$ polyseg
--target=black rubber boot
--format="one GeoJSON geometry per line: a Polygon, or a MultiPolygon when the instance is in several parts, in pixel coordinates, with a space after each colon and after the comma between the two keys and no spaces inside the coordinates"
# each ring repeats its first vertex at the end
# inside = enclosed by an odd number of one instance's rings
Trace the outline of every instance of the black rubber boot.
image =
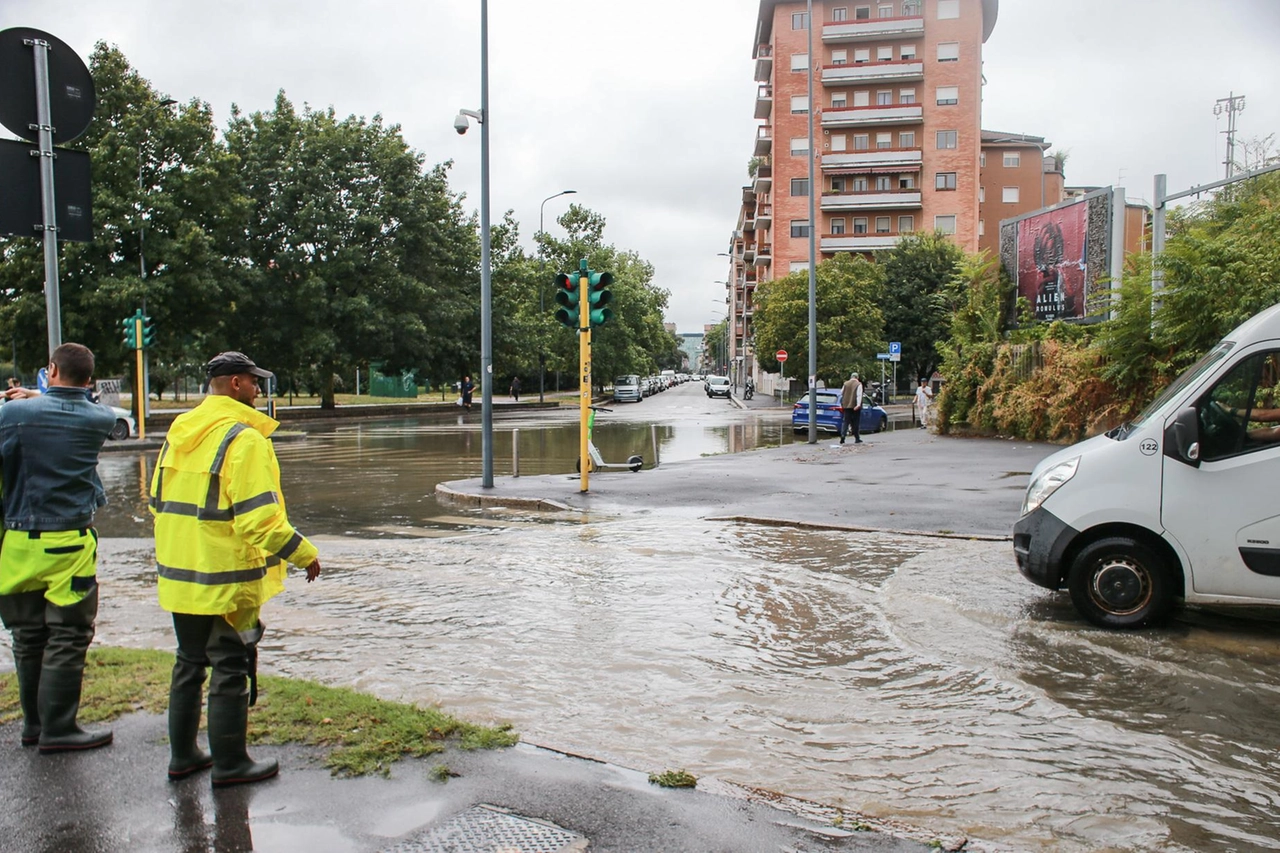
{"type": "Polygon", "coordinates": [[[178,658],[175,663],[172,677],[168,713],[168,724],[171,758],[167,774],[171,781],[179,780],[210,767],[213,762],[211,755],[200,748],[197,739],[203,703],[203,684],[205,677],[204,667],[178,658]]]}
{"type": "Polygon", "coordinates": [[[112,730],[84,731],[76,722],[81,694],[83,667],[57,667],[43,666],[40,677],[38,704],[41,731],[38,742],[40,754],[93,749],[110,744],[113,738],[112,730]]]}
{"type": "Polygon", "coordinates": [[[38,656],[18,660],[15,652],[15,665],[18,684],[20,705],[23,713],[23,726],[21,734],[21,744],[25,747],[34,746],[39,743],[42,729],[40,720],[38,700],[42,665],[42,659],[38,656]]]}
{"type": "Polygon", "coordinates": [[[213,758],[212,787],[217,788],[257,782],[272,778],[278,774],[278,762],[274,760],[255,762],[248,754],[246,748],[247,723],[249,696],[245,695],[217,695],[211,694],[209,698],[208,717],[209,743],[213,758]]]}
{"type": "Polygon", "coordinates": [[[46,603],[43,590],[0,596],[0,619],[12,634],[12,648],[19,693],[19,704],[23,714],[22,746],[33,746],[38,743],[41,730],[38,702],[40,675],[44,656],[50,633],[45,621],[46,603]]]}

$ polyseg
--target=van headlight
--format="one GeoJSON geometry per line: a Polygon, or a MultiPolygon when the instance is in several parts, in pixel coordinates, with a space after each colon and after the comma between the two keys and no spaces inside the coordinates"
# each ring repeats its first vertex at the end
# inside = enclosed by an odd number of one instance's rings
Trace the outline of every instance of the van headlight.
{"type": "Polygon", "coordinates": [[[1032,481],[1027,490],[1022,507],[1021,515],[1025,515],[1038,509],[1045,500],[1059,488],[1073,477],[1077,470],[1080,460],[1077,456],[1048,468],[1032,481]]]}

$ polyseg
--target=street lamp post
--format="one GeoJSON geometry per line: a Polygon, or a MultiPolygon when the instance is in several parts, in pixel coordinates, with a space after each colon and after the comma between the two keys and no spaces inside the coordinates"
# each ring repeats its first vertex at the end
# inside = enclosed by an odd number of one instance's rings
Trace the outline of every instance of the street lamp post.
{"type": "MultiPolygon", "coordinates": [[[[540,315],[545,321],[544,289],[545,280],[545,259],[543,255],[542,243],[539,239],[539,247],[540,271],[542,275],[538,283],[540,315]]],[[[544,231],[543,225],[544,221],[545,204],[552,199],[569,194],[574,194],[578,191],[571,189],[567,189],[546,198],[540,204],[539,236],[543,235],[544,231]]],[[[544,402],[545,379],[545,355],[540,344],[539,351],[540,385],[539,392],[539,403],[544,402]]]]}
{"type": "Polygon", "coordinates": [[[808,290],[808,386],[810,394],[808,444],[816,444],[818,440],[816,395],[817,346],[816,289],[816,233],[817,225],[816,198],[818,191],[815,181],[814,79],[813,44],[813,0],[807,0],[806,19],[809,59],[806,72],[808,87],[807,104],[808,146],[806,153],[808,164],[809,237],[808,290]]]}
{"type": "MultiPolygon", "coordinates": [[[[144,250],[146,217],[143,208],[144,195],[143,182],[143,170],[145,159],[140,141],[138,155],[138,184],[140,211],[139,248],[140,279],[142,284],[141,307],[143,315],[147,314],[146,298],[147,294],[147,273],[144,250]]],[[[139,419],[144,422],[150,411],[149,392],[149,353],[143,348],[143,374],[140,387],[143,401],[137,406],[139,419]]],[[[176,99],[165,99],[141,113],[143,122],[153,113],[177,103],[176,99]]]]}

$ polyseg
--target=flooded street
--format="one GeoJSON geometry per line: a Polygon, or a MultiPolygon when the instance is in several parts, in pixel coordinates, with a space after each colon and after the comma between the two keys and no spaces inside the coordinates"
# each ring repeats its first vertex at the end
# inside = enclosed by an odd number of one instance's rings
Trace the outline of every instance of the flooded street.
{"type": "MultiPolygon", "coordinates": [[[[706,521],[648,511],[610,518],[548,517],[442,508],[430,496],[435,482],[457,476],[458,460],[479,460],[479,432],[470,426],[400,422],[329,427],[279,447],[292,516],[307,533],[318,532],[326,573],[318,584],[293,583],[265,612],[264,669],[445,708],[476,720],[510,720],[527,740],[649,771],[680,768],[915,824],[1009,850],[1274,850],[1280,806],[1275,754],[1280,741],[1276,668],[1280,660],[1280,622],[1274,614],[1183,613],[1170,629],[1127,634],[1098,632],[1076,617],[1067,600],[1026,583],[1015,570],[1009,544],[871,533],[839,533],[706,521]]],[[[140,489],[144,464],[137,456],[103,456],[103,472],[115,504],[102,523],[100,643],[170,649],[172,628],[154,602],[154,573],[140,489]]],[[[669,445],[687,458],[791,438],[784,424],[735,411],[713,420],[696,394],[673,398],[669,445]]],[[[577,435],[569,424],[541,430],[548,453],[545,470],[565,470],[577,435]]],[[[620,419],[615,431],[633,444],[649,439],[647,423],[620,419]]]]}

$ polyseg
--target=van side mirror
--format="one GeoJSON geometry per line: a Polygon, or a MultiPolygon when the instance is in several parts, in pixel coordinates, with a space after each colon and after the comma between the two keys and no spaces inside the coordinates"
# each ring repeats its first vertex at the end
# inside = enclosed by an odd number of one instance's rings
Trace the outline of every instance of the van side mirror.
{"type": "Polygon", "coordinates": [[[1164,434],[1164,455],[1194,467],[1199,467],[1200,463],[1199,419],[1197,408],[1188,407],[1179,411],[1172,422],[1167,427],[1164,434]]]}

